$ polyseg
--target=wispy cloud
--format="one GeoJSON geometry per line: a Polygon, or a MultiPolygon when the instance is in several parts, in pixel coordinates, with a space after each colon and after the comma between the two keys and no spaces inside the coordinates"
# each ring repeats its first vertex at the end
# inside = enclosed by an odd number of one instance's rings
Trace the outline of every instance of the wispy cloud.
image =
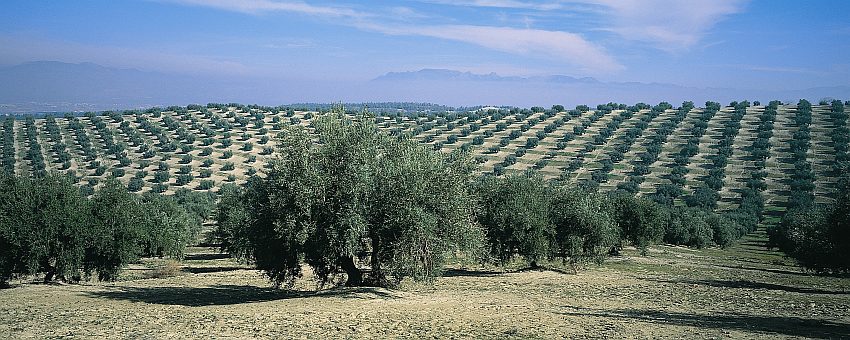
{"type": "MultiPolygon", "coordinates": [[[[173,2],[191,5],[204,6],[251,14],[261,14],[271,12],[288,12],[320,17],[332,16],[347,19],[335,22],[362,30],[391,35],[421,36],[461,42],[476,45],[487,49],[536,58],[543,58],[577,66],[582,72],[607,73],[621,70],[625,67],[619,63],[601,47],[585,39],[581,35],[569,32],[526,28],[522,29],[507,27],[467,25],[436,25],[399,23],[385,17],[380,20],[375,19],[373,14],[359,11],[349,8],[311,5],[304,2],[261,0],[238,1],[234,0],[168,0],[173,2]]],[[[407,20],[421,15],[408,8],[402,7],[391,7],[386,9],[389,13],[407,20]]],[[[481,5],[494,5],[503,1],[481,1],[481,5]]],[[[505,5],[521,5],[519,1],[505,1],[505,5]]],[[[538,6],[540,10],[548,6],[538,6]]]]}
{"type": "Polygon", "coordinates": [[[494,50],[521,55],[543,57],[549,59],[568,63],[580,67],[584,72],[597,73],[602,72],[607,73],[621,70],[625,67],[611,57],[600,47],[584,39],[580,35],[566,32],[531,29],[519,29],[504,27],[474,26],[462,25],[445,25],[443,26],[430,26],[395,29],[377,28],[388,34],[419,35],[468,43],[494,50]]]}
{"type": "Polygon", "coordinates": [[[449,5],[454,5],[472,7],[485,7],[508,8],[542,10],[544,11],[551,10],[565,9],[565,4],[561,1],[534,1],[536,2],[513,0],[426,0],[426,2],[449,5]]]}
{"type": "Polygon", "coordinates": [[[611,8],[614,13],[613,25],[608,29],[628,39],[653,43],[660,49],[671,51],[687,49],[697,44],[715,25],[728,16],[742,11],[747,0],[720,0],[698,1],[658,0],[587,0],[587,2],[598,4],[611,8]]]}
{"type": "Polygon", "coordinates": [[[4,46],[3,52],[0,56],[0,63],[14,64],[28,61],[41,60],[63,61],[72,63],[91,62],[106,66],[122,68],[133,68],[141,70],[185,74],[253,75],[263,74],[236,61],[219,59],[201,55],[179,54],[152,51],[147,49],[139,49],[93,45],[43,39],[17,35],[0,35],[0,46],[4,46]]]}
{"type": "Polygon", "coordinates": [[[546,1],[496,0],[458,0],[454,1],[438,0],[423,0],[424,2],[463,6],[506,8],[541,11],[583,12],[587,14],[606,18],[605,23],[594,29],[612,32],[628,40],[648,42],[660,49],[673,52],[685,50],[694,46],[715,26],[722,20],[730,15],[741,12],[749,0],[696,0],[692,1],[670,0],[592,0],[546,1]]]}
{"type": "Polygon", "coordinates": [[[272,11],[288,12],[319,16],[342,17],[359,17],[366,16],[366,13],[357,11],[349,8],[328,6],[321,6],[313,5],[300,1],[247,0],[163,0],[166,2],[170,2],[217,8],[225,10],[241,12],[251,14],[260,14],[272,11]]]}

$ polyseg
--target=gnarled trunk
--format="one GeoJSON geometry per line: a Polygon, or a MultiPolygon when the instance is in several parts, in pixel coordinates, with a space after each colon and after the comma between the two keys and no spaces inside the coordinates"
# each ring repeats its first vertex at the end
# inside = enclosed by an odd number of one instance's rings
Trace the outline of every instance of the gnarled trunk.
{"type": "Polygon", "coordinates": [[[355,264],[353,256],[346,257],[339,257],[338,262],[341,267],[346,273],[348,278],[346,282],[346,286],[353,287],[358,286],[362,286],[363,282],[363,277],[362,273],[355,264]]]}

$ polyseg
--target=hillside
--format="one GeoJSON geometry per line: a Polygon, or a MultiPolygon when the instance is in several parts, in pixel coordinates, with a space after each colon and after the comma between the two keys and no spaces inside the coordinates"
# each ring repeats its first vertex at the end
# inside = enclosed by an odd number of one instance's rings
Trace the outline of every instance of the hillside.
{"type": "MultiPolygon", "coordinates": [[[[392,134],[405,133],[435,149],[447,152],[468,147],[481,164],[481,173],[511,173],[531,170],[553,179],[558,178],[577,184],[598,183],[600,190],[629,189],[647,196],[670,188],[664,184],[677,184],[683,193],[673,197],[676,204],[683,204],[686,197],[708,184],[707,179],[719,171],[722,182],[714,185],[719,193],[718,208],[724,210],[736,208],[748,181],[763,166],[767,214],[777,214],[785,210],[795,166],[792,144],[800,127],[794,117],[798,112],[796,104],[777,105],[769,133],[758,136],[764,129],[765,105],[720,107],[716,112],[702,108],[684,108],[616,105],[572,110],[542,108],[418,114],[385,114],[375,118],[382,129],[392,134]],[[759,164],[753,145],[761,136],[769,142],[763,164],[759,164]],[[725,148],[722,141],[732,141],[725,162],[718,163],[713,156],[725,148]]],[[[153,190],[169,193],[181,187],[196,190],[213,190],[225,182],[243,183],[252,173],[259,172],[273,150],[274,136],[285,124],[308,126],[317,112],[294,111],[290,109],[214,105],[108,113],[33,119],[4,119],[2,126],[3,167],[23,176],[41,169],[73,173],[82,185],[96,187],[111,175],[140,192],[153,190]]],[[[809,128],[811,141],[804,154],[814,176],[814,193],[818,201],[828,201],[837,176],[835,134],[837,125],[830,105],[813,105],[809,128]]]]}

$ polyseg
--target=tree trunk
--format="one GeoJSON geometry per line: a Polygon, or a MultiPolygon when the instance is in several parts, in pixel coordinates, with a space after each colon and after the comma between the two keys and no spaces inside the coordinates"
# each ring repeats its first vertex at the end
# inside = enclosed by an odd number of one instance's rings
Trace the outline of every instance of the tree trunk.
{"type": "Polygon", "coordinates": [[[362,273],[356,266],[354,262],[354,258],[351,256],[338,258],[339,263],[342,268],[346,273],[348,277],[346,282],[346,286],[353,287],[357,286],[361,286],[363,282],[363,277],[362,273]]]}
{"type": "Polygon", "coordinates": [[[44,283],[50,283],[53,279],[56,273],[55,269],[51,268],[46,272],[44,280],[44,283]]]}
{"type": "Polygon", "coordinates": [[[373,237],[372,240],[371,268],[371,284],[376,286],[383,287],[387,287],[387,281],[381,268],[381,261],[379,253],[380,246],[380,242],[377,237],[373,237]]]}

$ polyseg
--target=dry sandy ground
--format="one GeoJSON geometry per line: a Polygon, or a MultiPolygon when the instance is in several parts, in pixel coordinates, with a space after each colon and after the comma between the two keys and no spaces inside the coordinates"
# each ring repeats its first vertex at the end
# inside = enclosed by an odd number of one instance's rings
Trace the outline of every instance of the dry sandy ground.
{"type": "Polygon", "coordinates": [[[631,250],[599,267],[591,267],[577,274],[548,271],[497,272],[478,269],[450,269],[432,285],[409,286],[398,290],[370,288],[334,288],[316,292],[309,279],[299,282],[296,293],[272,289],[259,272],[245,269],[226,257],[195,248],[177,276],[152,279],[131,279],[135,271],[128,271],[124,282],[72,285],[15,284],[13,288],[0,290],[0,338],[313,338],[685,338],[850,338],[850,279],[812,276],[800,272],[776,254],[763,249],[761,239],[751,238],[730,250],[695,250],[662,246],[653,248],[649,256],[640,257],[631,250]]]}

